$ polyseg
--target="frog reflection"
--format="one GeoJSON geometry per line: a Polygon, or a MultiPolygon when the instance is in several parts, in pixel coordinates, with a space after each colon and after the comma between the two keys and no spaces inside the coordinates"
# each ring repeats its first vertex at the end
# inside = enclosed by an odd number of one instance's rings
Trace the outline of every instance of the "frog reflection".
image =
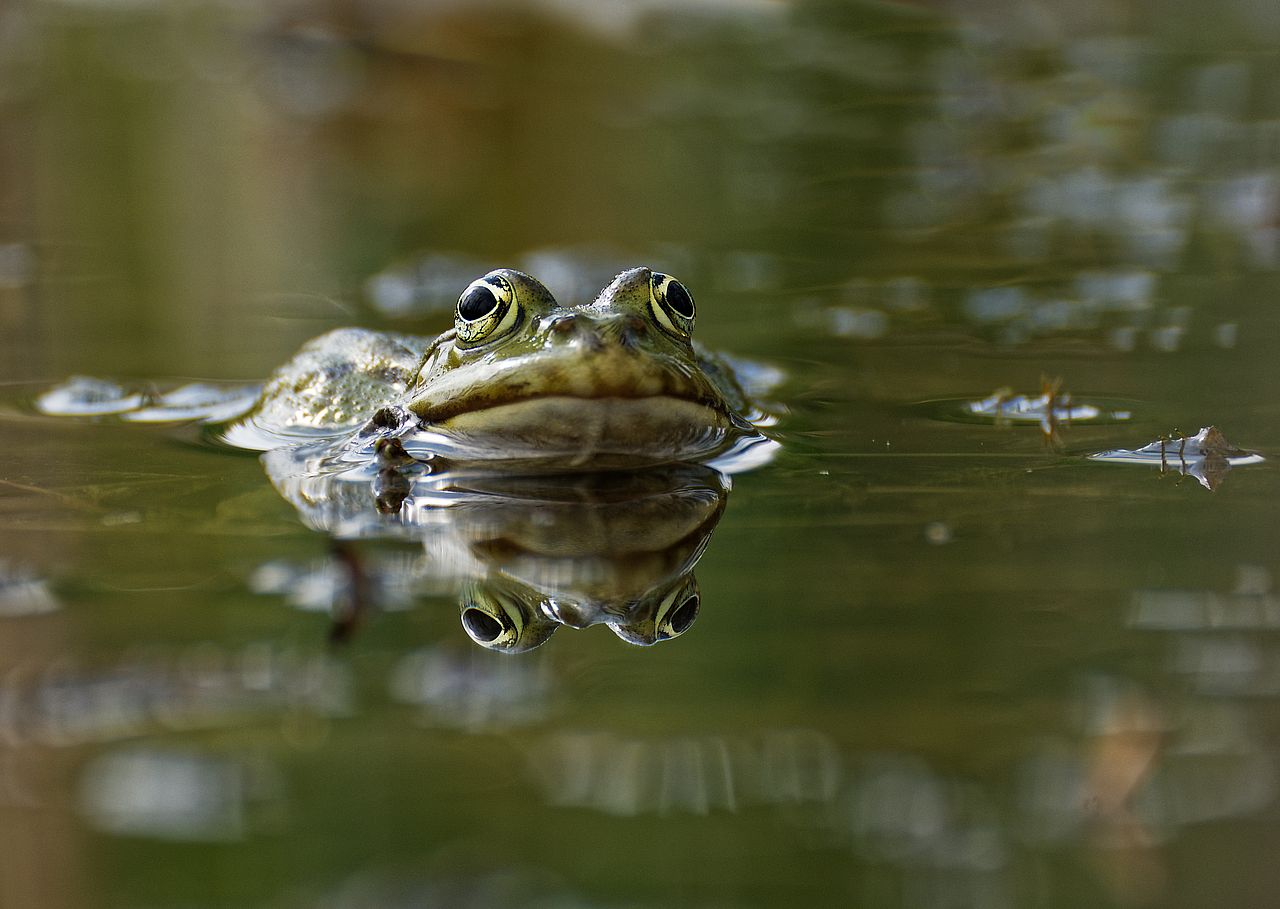
{"type": "Polygon", "coordinates": [[[697,580],[691,572],[668,584],[646,591],[635,600],[612,603],[586,602],[565,597],[551,597],[536,588],[502,576],[465,584],[460,600],[462,625],[468,636],[476,643],[488,649],[513,653],[524,652],[542,644],[563,625],[575,628],[584,628],[594,624],[605,624],[623,640],[636,645],[647,646],[683,635],[697,619],[701,601],[697,580]]]}
{"type": "MultiPolygon", "coordinates": [[[[263,459],[272,482],[309,525],[347,543],[362,538],[399,538],[420,541],[425,555],[415,565],[416,582],[459,587],[461,627],[474,642],[489,649],[516,654],[537,647],[563,625],[579,629],[602,623],[627,642],[645,646],[680,636],[694,624],[702,598],[693,572],[725,507],[729,485],[723,473],[704,465],[676,465],[631,473],[606,472],[520,476],[501,472],[445,469],[404,459],[398,446],[387,444],[379,447],[380,466],[371,479],[367,467],[316,475],[307,446],[269,452],[263,459]]],[[[358,582],[359,561],[347,556],[355,591],[369,587],[358,582]]],[[[339,617],[339,636],[359,622],[359,614],[339,617]]]]}

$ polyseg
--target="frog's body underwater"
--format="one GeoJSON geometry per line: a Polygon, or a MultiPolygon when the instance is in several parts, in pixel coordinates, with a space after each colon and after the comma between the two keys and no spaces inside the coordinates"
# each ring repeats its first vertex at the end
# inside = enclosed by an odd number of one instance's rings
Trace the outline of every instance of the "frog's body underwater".
{"type": "Polygon", "coordinates": [[[695,346],[691,338],[695,316],[693,298],[679,281],[644,267],[620,273],[590,304],[562,307],[539,281],[517,271],[499,268],[470,283],[458,300],[454,327],[434,339],[342,328],[312,340],[268,381],[254,409],[239,424],[252,432],[228,431],[231,442],[264,449],[307,437],[358,430],[357,435],[416,435],[431,450],[462,460],[575,469],[618,469],[674,462],[707,461],[752,440],[765,441],[752,424],[747,395],[725,362],[695,346]]]}

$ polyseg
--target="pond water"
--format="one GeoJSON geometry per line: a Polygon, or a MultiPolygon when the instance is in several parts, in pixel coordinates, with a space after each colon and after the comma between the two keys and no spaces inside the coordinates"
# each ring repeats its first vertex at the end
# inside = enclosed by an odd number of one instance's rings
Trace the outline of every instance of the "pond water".
{"type": "Polygon", "coordinates": [[[888,907],[1271,906],[1280,883],[1280,561],[1280,404],[1280,8],[1262,0],[1199,4],[778,3],[295,4],[269,15],[247,4],[26,2],[0,10],[0,907],[888,907]],[[353,497],[280,481],[279,461],[219,445],[196,423],[47,415],[36,401],[75,374],[102,377],[140,392],[139,407],[191,381],[228,389],[259,383],[307,339],[340,324],[435,335],[469,280],[500,264],[525,269],[572,303],[588,300],[622,267],[643,263],[679,277],[697,297],[699,339],[778,376],[776,450],[727,477],[696,467],[619,491],[617,478],[480,489],[489,508],[430,509],[441,489],[412,488],[426,518],[389,533],[364,477],[353,497]],[[477,646],[497,621],[459,615],[459,585],[530,567],[508,549],[471,546],[497,525],[595,540],[619,527],[660,540],[627,564],[532,564],[539,584],[560,569],[615,592],[662,585],[670,641],[656,615],[569,614],[541,646],[505,654],[477,646]],[[697,602],[669,593],[696,561],[697,602]]]}

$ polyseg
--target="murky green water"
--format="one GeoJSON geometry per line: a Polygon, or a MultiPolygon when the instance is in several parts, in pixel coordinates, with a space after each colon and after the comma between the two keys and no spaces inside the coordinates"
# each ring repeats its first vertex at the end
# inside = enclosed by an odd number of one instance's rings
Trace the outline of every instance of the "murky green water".
{"type": "Polygon", "coordinates": [[[271,19],[242,4],[23,2],[0,9],[0,439],[0,905],[22,907],[1270,906],[1280,880],[1272,855],[1280,832],[1280,595],[1276,591],[1280,360],[1280,17],[1270,3],[1232,0],[1213,10],[1175,4],[893,5],[761,3],[476,5],[363,4],[328,13],[304,4],[271,19]],[[776,459],[739,475],[697,571],[702,607],[679,639],[636,648],[599,627],[566,630],[524,655],[491,654],[467,639],[452,586],[421,567],[437,555],[413,540],[364,539],[341,553],[273,488],[256,457],[207,445],[196,430],[43,417],[34,396],[74,373],[145,382],[260,380],[307,338],[343,323],[435,334],[467,280],[497,264],[526,268],[569,298],[590,297],[619,265],[642,262],[679,276],[697,295],[702,341],[785,370],[776,459]],[[1184,470],[1173,440],[1145,464],[1088,459],[1214,426],[1264,462],[1184,470]],[[341,648],[326,643],[350,553],[377,576],[379,608],[341,648]],[[1038,419],[1035,398],[1056,387],[1048,407],[1097,402],[1107,418],[1038,419]]]}

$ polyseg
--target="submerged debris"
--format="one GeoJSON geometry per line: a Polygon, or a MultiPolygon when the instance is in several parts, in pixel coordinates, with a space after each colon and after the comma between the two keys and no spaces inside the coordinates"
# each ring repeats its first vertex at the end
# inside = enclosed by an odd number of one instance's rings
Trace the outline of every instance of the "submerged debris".
{"type": "Polygon", "coordinates": [[[1172,435],[1163,437],[1136,450],[1121,449],[1105,451],[1089,455],[1090,460],[1119,463],[1134,463],[1158,466],[1161,472],[1194,477],[1202,486],[1212,491],[1219,487],[1231,468],[1259,463],[1265,460],[1262,455],[1235,447],[1216,426],[1203,427],[1195,436],[1172,435]]]}

